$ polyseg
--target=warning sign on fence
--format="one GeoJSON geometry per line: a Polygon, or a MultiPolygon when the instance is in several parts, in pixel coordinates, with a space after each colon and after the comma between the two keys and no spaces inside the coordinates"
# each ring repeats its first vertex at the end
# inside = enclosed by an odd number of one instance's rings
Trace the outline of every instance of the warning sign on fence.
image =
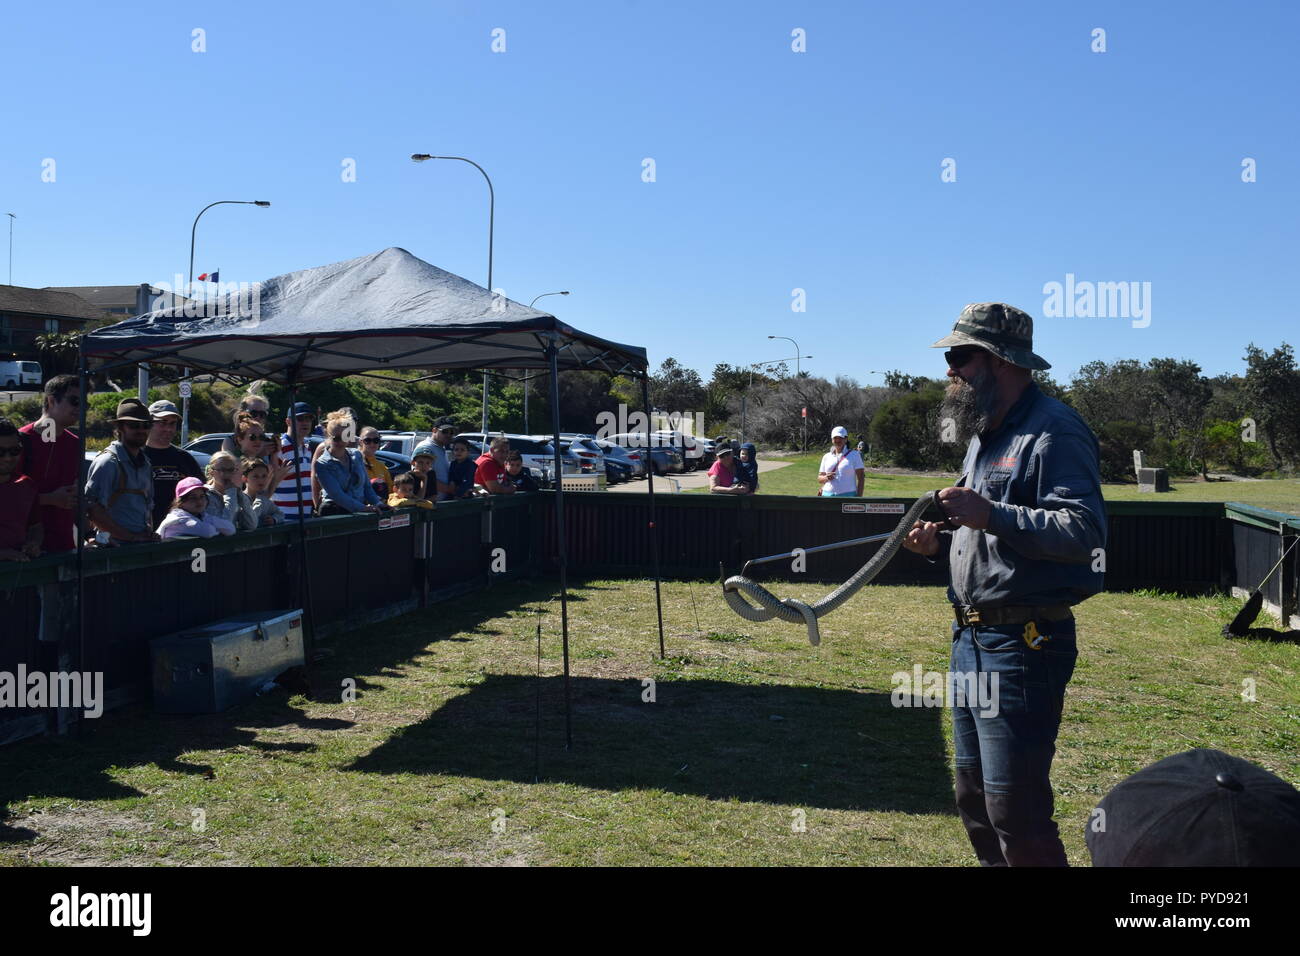
{"type": "Polygon", "coordinates": [[[842,505],[842,513],[877,514],[904,514],[905,506],[901,503],[851,503],[847,502],[842,505]]]}

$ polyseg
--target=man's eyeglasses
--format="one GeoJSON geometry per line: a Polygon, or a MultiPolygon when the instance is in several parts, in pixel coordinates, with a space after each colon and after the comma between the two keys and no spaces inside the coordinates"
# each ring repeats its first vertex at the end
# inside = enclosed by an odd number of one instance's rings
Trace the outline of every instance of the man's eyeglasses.
{"type": "Polygon", "coordinates": [[[943,356],[949,367],[955,369],[960,369],[970,362],[976,356],[986,350],[974,346],[957,348],[946,351],[943,356]]]}

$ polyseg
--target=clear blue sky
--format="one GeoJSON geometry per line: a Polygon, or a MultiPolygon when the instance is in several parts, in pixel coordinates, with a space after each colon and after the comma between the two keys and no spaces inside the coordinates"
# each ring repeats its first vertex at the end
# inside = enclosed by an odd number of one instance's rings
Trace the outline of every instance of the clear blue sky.
{"type": "Polygon", "coordinates": [[[1295,282],[1300,235],[1300,147],[1296,100],[1300,3],[696,3],[635,0],[556,4],[459,2],[265,3],[8,5],[0,35],[6,90],[0,103],[0,213],[15,212],[14,283],[27,286],[158,283],[186,270],[191,218],[214,199],[271,199],[273,208],[218,206],[200,224],[196,270],[246,282],[397,246],[482,284],[486,278],[486,185],[466,163],[411,163],[412,151],[469,156],[489,170],[497,191],[495,284],[517,301],[562,288],[574,295],[539,302],[581,329],[648,348],[654,365],[670,355],[708,376],[716,361],[744,364],[794,354],[766,334],[795,336],[815,373],[878,382],[871,369],[941,374],[938,352],[928,351],[967,301],[1008,300],[1035,315],[1038,347],[1062,379],[1091,358],[1185,356],[1212,373],[1241,370],[1245,343],[1300,345],[1295,282]],[[1043,284],[1078,280],[1151,282],[1151,325],[1135,329],[1128,319],[1044,318],[1043,284]],[[1241,182],[1242,158],[1256,159],[1258,182],[1241,182]],[[807,312],[790,311],[793,288],[806,289],[807,312]],[[792,29],[806,30],[807,53],[791,52],[792,29]],[[940,182],[941,162],[956,159],[957,182],[940,182]],[[191,52],[193,28],[206,30],[207,53],[191,52]],[[1095,27],[1106,29],[1106,53],[1090,51],[1095,27]],[[492,29],[505,29],[506,53],[492,53],[492,29]],[[40,181],[45,157],[57,161],[55,183],[40,181]],[[356,160],[357,182],[341,181],[343,159],[356,160]],[[655,159],[657,182],[642,182],[643,158],[655,159]]]}

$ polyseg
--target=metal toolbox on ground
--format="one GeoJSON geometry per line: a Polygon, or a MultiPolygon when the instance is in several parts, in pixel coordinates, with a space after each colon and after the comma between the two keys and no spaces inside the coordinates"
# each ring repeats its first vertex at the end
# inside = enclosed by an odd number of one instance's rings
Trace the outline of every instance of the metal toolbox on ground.
{"type": "Polygon", "coordinates": [[[155,710],[162,713],[213,713],[223,711],[256,694],[265,684],[292,667],[305,665],[301,609],[282,612],[269,611],[246,613],[156,639],[151,642],[152,680],[155,710]]]}

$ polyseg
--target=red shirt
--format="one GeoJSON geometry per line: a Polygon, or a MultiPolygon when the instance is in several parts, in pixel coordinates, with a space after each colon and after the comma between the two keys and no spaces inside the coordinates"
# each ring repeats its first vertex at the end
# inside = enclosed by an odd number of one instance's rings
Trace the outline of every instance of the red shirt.
{"type": "Polygon", "coordinates": [[[20,550],[25,545],[29,525],[41,524],[41,519],[37,503],[38,493],[36,483],[25,475],[15,474],[7,481],[0,484],[0,550],[20,550]]]}
{"type": "Polygon", "coordinates": [[[486,487],[489,480],[495,481],[505,484],[508,480],[508,473],[504,465],[500,465],[490,455],[485,453],[476,460],[475,483],[486,487]]]}
{"type": "MultiPolygon", "coordinates": [[[[81,440],[70,430],[64,430],[54,442],[43,441],[41,432],[36,430],[36,422],[19,428],[21,442],[25,450],[31,448],[31,462],[25,453],[19,471],[33,479],[38,494],[45,494],[80,481],[81,440]]],[[[75,548],[74,527],[74,508],[66,509],[49,505],[39,506],[39,517],[44,529],[43,549],[47,552],[69,551],[75,548]]]]}

